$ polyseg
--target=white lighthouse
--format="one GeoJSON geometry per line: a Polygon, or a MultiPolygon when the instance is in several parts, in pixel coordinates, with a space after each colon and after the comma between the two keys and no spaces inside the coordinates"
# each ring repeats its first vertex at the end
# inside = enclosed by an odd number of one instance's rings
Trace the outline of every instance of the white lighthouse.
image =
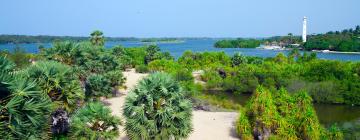
{"type": "Polygon", "coordinates": [[[303,28],[302,39],[304,43],[306,42],[307,32],[307,17],[304,16],[303,21],[303,28]]]}

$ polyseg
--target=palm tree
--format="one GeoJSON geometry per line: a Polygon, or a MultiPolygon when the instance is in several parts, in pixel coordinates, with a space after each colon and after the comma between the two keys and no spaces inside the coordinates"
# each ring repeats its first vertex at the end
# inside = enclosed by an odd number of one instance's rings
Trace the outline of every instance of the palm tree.
{"type": "Polygon", "coordinates": [[[49,96],[55,104],[57,104],[59,108],[64,108],[68,111],[73,111],[76,107],[78,103],[84,99],[84,92],[81,88],[80,83],[76,78],[75,74],[73,72],[72,68],[66,65],[53,61],[41,61],[27,68],[24,72],[25,77],[36,81],[38,84],[43,94],[49,96]]]}
{"type": "Polygon", "coordinates": [[[237,66],[241,64],[246,64],[248,61],[246,57],[247,56],[245,56],[240,53],[235,53],[233,57],[231,58],[232,64],[233,66],[237,66]]]}
{"type": "Polygon", "coordinates": [[[154,73],[138,83],[137,87],[129,93],[126,99],[124,107],[124,115],[126,119],[125,130],[130,139],[137,140],[169,139],[180,139],[188,137],[192,129],[191,119],[192,117],[192,106],[189,100],[185,99],[184,94],[179,84],[167,74],[163,73],[154,73]]]}
{"type": "Polygon", "coordinates": [[[105,42],[105,39],[103,35],[103,32],[99,31],[100,30],[96,30],[94,31],[89,35],[91,35],[90,42],[94,45],[103,46],[105,42]]]}
{"type": "Polygon", "coordinates": [[[69,65],[73,65],[75,62],[76,56],[76,52],[75,54],[76,47],[74,43],[70,42],[60,42],[58,41],[53,43],[53,47],[47,49],[43,49],[42,54],[44,56],[49,60],[53,60],[56,61],[69,65]]]}
{"type": "Polygon", "coordinates": [[[119,134],[119,129],[118,127],[121,123],[120,118],[117,117],[112,115],[111,112],[110,108],[109,108],[98,102],[90,102],[82,108],[79,109],[71,118],[71,131],[70,136],[74,139],[82,139],[97,140],[112,139],[116,138],[119,134]]]}
{"type": "Polygon", "coordinates": [[[13,70],[15,65],[4,57],[0,57],[0,90],[1,94],[0,101],[0,139],[17,139],[40,138],[46,136],[46,130],[47,121],[49,114],[51,110],[51,104],[50,100],[47,96],[43,96],[37,87],[34,81],[28,80],[30,79],[25,79],[15,74],[13,70]]]}

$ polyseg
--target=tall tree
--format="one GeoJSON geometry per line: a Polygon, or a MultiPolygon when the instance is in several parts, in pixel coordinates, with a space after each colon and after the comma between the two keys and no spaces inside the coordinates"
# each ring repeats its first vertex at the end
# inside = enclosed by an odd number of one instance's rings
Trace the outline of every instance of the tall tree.
{"type": "Polygon", "coordinates": [[[103,46],[105,42],[105,37],[103,36],[103,32],[99,31],[100,30],[96,30],[94,31],[90,34],[91,36],[90,40],[93,45],[103,46]]]}

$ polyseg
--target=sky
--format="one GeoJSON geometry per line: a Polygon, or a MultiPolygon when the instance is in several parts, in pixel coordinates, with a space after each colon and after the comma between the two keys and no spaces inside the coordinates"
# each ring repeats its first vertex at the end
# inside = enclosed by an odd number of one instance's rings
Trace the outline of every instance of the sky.
{"type": "Polygon", "coordinates": [[[280,35],[285,35],[289,33],[300,35],[302,31],[302,22],[303,16],[308,16],[308,31],[310,34],[315,33],[324,33],[331,30],[340,30],[348,28],[352,28],[360,24],[360,0],[246,0],[0,0],[0,34],[43,35],[76,36],[89,36],[90,32],[94,30],[99,30],[103,31],[105,36],[114,37],[264,37],[280,35]]]}

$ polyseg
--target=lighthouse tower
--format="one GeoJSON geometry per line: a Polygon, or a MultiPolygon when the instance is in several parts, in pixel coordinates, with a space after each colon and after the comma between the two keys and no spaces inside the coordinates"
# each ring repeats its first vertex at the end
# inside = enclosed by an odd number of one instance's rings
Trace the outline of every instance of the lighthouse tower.
{"type": "Polygon", "coordinates": [[[306,42],[307,32],[307,17],[304,17],[303,20],[303,28],[302,39],[304,43],[306,42]]]}

